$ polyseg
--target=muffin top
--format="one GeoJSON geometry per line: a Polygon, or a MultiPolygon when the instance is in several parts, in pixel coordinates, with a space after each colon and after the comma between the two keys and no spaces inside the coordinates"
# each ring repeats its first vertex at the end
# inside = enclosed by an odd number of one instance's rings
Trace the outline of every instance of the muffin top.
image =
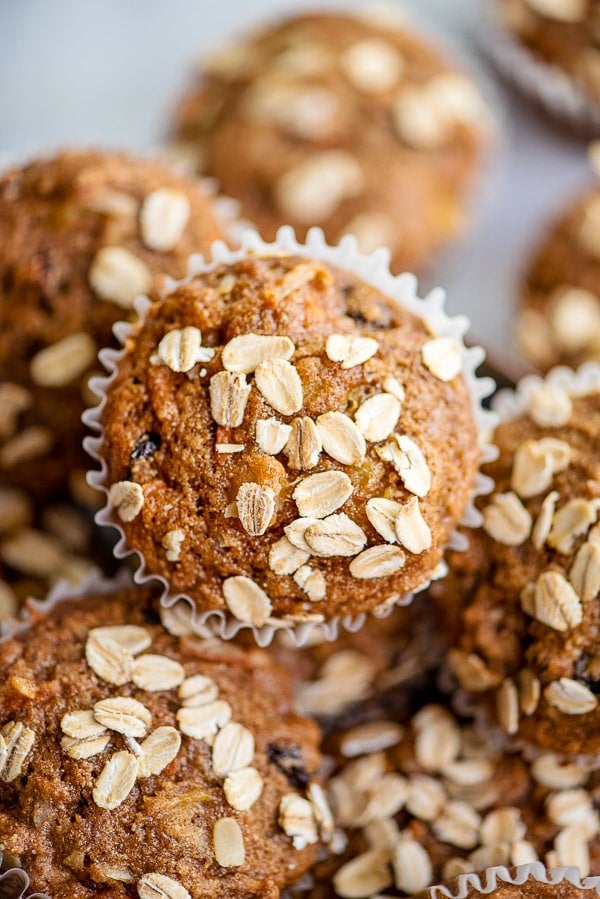
{"type": "Polygon", "coordinates": [[[66,488],[76,469],[86,469],[80,415],[90,401],[86,390],[87,378],[96,365],[97,350],[112,343],[112,325],[130,314],[135,296],[148,290],[155,274],[185,275],[189,254],[208,251],[213,241],[224,236],[208,193],[196,182],[180,177],[162,163],[118,154],[67,152],[7,171],[0,180],[0,482],[21,485],[43,497],[66,488]]]}
{"type": "Polygon", "coordinates": [[[317,726],[293,712],[290,679],[262,650],[247,651],[219,641],[173,637],[159,624],[150,593],[130,587],[111,594],[61,602],[46,614],[36,612],[30,625],[0,644],[0,779],[0,845],[7,855],[16,857],[31,879],[32,889],[48,892],[55,899],[83,899],[97,895],[147,897],[278,897],[280,887],[302,875],[314,857],[318,836],[318,822],[327,811],[314,775],[320,763],[317,726]]]}
{"type": "MultiPolygon", "coordinates": [[[[423,706],[406,726],[383,719],[342,732],[329,744],[338,765],[327,787],[336,826],[328,857],[315,865],[313,886],[304,894],[312,899],[419,895],[433,884],[453,884],[460,873],[483,871],[497,865],[512,867],[539,860],[549,867],[577,865],[583,877],[600,872],[599,822],[597,796],[599,777],[596,760],[584,765],[547,752],[528,758],[511,749],[497,729],[454,716],[444,705],[423,706]]],[[[497,893],[501,896],[580,896],[571,892],[497,893]]],[[[447,895],[432,889],[431,896],[447,895]]]]}
{"type": "Polygon", "coordinates": [[[576,367],[586,360],[600,360],[600,187],[594,187],[576,199],[550,226],[528,264],[521,292],[521,307],[517,321],[516,337],[521,350],[539,369],[546,371],[558,364],[567,364],[576,367]]]}
{"type": "Polygon", "coordinates": [[[415,270],[428,261],[435,246],[459,229],[464,215],[459,197],[475,172],[490,119],[476,85],[425,41],[392,23],[364,16],[313,13],[289,18],[215,54],[202,64],[199,79],[180,106],[174,135],[201,172],[217,178],[224,191],[240,201],[244,213],[267,239],[273,237],[281,224],[292,224],[302,235],[310,225],[320,225],[333,244],[345,233],[354,233],[365,253],[385,244],[392,252],[394,271],[415,270]]]}
{"type": "Polygon", "coordinates": [[[324,263],[284,255],[250,256],[197,276],[154,304],[128,340],[115,377],[106,386],[107,400],[99,415],[103,429],[101,453],[107,465],[105,483],[114,520],[125,533],[129,547],[142,552],[149,573],[163,575],[173,592],[191,597],[198,611],[227,610],[239,621],[258,627],[272,622],[292,624],[373,610],[392,603],[433,576],[451,531],[462,514],[474,483],[479,456],[476,427],[467,386],[461,374],[461,351],[453,338],[434,338],[423,321],[355,276],[324,263]]]}
{"type": "Polygon", "coordinates": [[[474,535],[463,559],[454,554],[448,559],[451,572],[446,582],[435,585],[436,600],[447,620],[446,632],[452,642],[449,662],[461,685],[470,692],[496,692],[498,717],[505,729],[541,746],[571,753],[597,753],[600,749],[598,694],[600,667],[597,644],[600,580],[600,530],[597,521],[600,504],[600,462],[597,451],[600,428],[600,391],[574,396],[556,382],[543,384],[530,393],[526,412],[498,426],[493,439],[500,449],[499,459],[484,468],[496,483],[494,494],[483,504],[484,527],[474,535]]]}

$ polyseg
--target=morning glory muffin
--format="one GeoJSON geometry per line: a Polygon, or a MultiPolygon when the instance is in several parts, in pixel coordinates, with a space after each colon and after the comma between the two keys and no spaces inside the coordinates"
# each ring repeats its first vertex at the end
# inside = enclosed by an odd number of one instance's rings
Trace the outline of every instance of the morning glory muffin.
{"type": "Polygon", "coordinates": [[[182,178],[160,162],[92,151],[64,152],[9,170],[0,179],[0,484],[24,487],[42,499],[78,483],[79,472],[88,466],[81,446],[84,430],[79,417],[90,401],[86,381],[95,368],[97,351],[112,342],[112,324],[131,315],[134,297],[148,290],[155,274],[185,275],[190,252],[208,252],[213,240],[224,237],[210,196],[198,183],[182,178]]]}
{"type": "Polygon", "coordinates": [[[511,36],[539,62],[554,67],[566,76],[589,103],[596,106],[600,104],[600,50],[598,44],[600,32],[600,13],[595,0],[494,0],[498,20],[511,36]]]}
{"type": "Polygon", "coordinates": [[[600,750],[598,622],[600,582],[600,458],[598,453],[600,428],[600,379],[593,380],[590,368],[587,388],[584,376],[533,382],[522,395],[525,408],[507,417],[495,431],[494,440],[500,451],[499,459],[484,468],[495,480],[495,492],[481,503],[484,525],[471,536],[468,552],[448,555],[449,577],[432,588],[439,611],[445,618],[442,630],[450,640],[449,663],[461,687],[493,710],[505,730],[534,745],[570,754],[597,754],[600,750]]]}
{"type": "Polygon", "coordinates": [[[119,526],[127,548],[142,554],[146,574],[162,576],[172,597],[186,595],[198,616],[217,612],[247,626],[292,626],[386,609],[436,575],[443,551],[474,487],[480,454],[471,389],[462,373],[463,351],[454,337],[435,337],[422,319],[349,271],[282,251],[276,255],[248,254],[237,262],[217,263],[151,304],[115,362],[115,375],[97,387],[106,400],[89,421],[103,429],[92,450],[104,468],[92,481],[104,488],[109,503],[98,520],[119,526]]]}
{"type": "Polygon", "coordinates": [[[174,638],[161,625],[150,592],[131,587],[33,610],[29,624],[0,643],[0,849],[17,860],[30,877],[32,889],[45,892],[55,899],[85,899],[96,896],[171,897],[175,899],[278,898],[280,889],[307,870],[315,856],[321,829],[328,835],[328,809],[315,775],[320,763],[317,725],[293,712],[290,676],[262,651],[195,637],[174,638]]]}
{"type": "MultiPolygon", "coordinates": [[[[565,364],[575,367],[588,360],[600,360],[600,186],[596,184],[569,204],[548,227],[528,261],[520,292],[520,301],[516,329],[517,342],[524,355],[539,369],[545,372],[557,364],[565,364]]],[[[595,149],[593,156],[600,162],[595,149]]]]}
{"type": "MultiPolygon", "coordinates": [[[[407,722],[383,718],[338,733],[328,746],[334,771],[325,786],[336,826],[327,853],[313,868],[312,881],[302,880],[307,891],[293,894],[314,899],[390,896],[447,896],[430,888],[436,884],[453,885],[459,875],[500,865],[511,868],[538,861],[549,868],[576,865],[582,878],[600,872],[598,793],[598,760],[574,762],[550,752],[526,756],[510,745],[495,728],[452,713],[444,704],[424,704],[407,722]]],[[[579,891],[534,891],[535,879],[521,892],[501,892],[489,895],[580,897],[579,891]]],[[[536,879],[544,879],[543,867],[536,879]]]]}
{"type": "Polygon", "coordinates": [[[356,16],[341,13],[309,13],[291,17],[216,53],[204,61],[197,80],[179,106],[173,137],[199,171],[217,179],[223,191],[239,201],[244,214],[268,240],[274,237],[279,226],[290,223],[302,237],[311,224],[322,227],[330,243],[336,243],[345,233],[355,234],[363,253],[384,245],[391,250],[393,271],[422,270],[438,248],[462,230],[467,219],[466,196],[478,170],[490,130],[490,117],[476,85],[423,38],[409,30],[364,15],[356,16]]]}

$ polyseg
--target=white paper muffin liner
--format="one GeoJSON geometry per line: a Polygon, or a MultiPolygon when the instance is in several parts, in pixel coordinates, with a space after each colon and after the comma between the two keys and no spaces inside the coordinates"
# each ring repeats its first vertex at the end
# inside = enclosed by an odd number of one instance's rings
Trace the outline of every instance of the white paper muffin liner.
{"type": "MultiPolygon", "coordinates": [[[[422,299],[417,296],[417,280],[411,273],[393,277],[389,270],[389,251],[381,248],[368,256],[359,254],[354,236],[345,236],[336,247],[327,245],[322,230],[315,227],[309,231],[305,243],[297,242],[292,227],[286,226],[280,229],[274,243],[265,243],[255,231],[246,231],[239,249],[233,251],[220,241],[213,243],[211,257],[207,262],[200,254],[190,257],[187,277],[179,281],[165,278],[163,295],[167,295],[199,274],[206,273],[223,264],[233,264],[250,253],[261,255],[283,254],[315,259],[349,271],[378,289],[405,309],[424,320],[434,335],[452,337],[459,343],[462,359],[462,373],[468,387],[479,434],[490,435],[496,422],[496,415],[483,407],[482,402],[493,390],[494,382],[489,378],[479,378],[475,373],[485,354],[481,347],[465,347],[463,337],[470,323],[465,316],[450,317],[444,312],[445,292],[437,287],[422,299]]],[[[142,553],[128,546],[124,532],[108,499],[107,466],[102,456],[103,441],[101,419],[106,400],[106,392],[117,376],[118,366],[126,350],[103,349],[98,357],[110,374],[90,380],[90,388],[99,397],[99,404],[83,413],[83,422],[99,436],[85,438],[84,446],[101,469],[88,472],[88,483],[106,496],[106,505],[94,516],[98,525],[114,527],[120,535],[113,552],[117,558],[138,557],[134,578],[137,583],[158,582],[162,585],[161,605],[171,607],[183,599],[191,608],[190,622],[193,629],[204,633],[207,624],[221,639],[231,639],[242,629],[251,629],[259,646],[269,645],[276,631],[283,628],[291,633],[297,645],[302,646],[317,627],[325,640],[336,640],[340,627],[353,631],[360,629],[366,620],[366,614],[339,616],[325,621],[296,623],[272,618],[261,629],[238,620],[221,610],[210,610],[202,613],[195,609],[193,600],[183,593],[172,593],[167,579],[149,571],[142,553]]],[[[478,473],[474,490],[460,523],[466,527],[478,527],[482,518],[473,503],[477,496],[492,491],[491,479],[478,473]]],[[[120,321],[113,329],[122,347],[137,325],[120,321]]],[[[483,436],[481,443],[482,463],[497,457],[497,451],[483,436]]],[[[469,545],[464,535],[455,532],[448,543],[452,549],[463,550],[469,545]]],[[[142,295],[135,302],[135,308],[141,320],[150,306],[150,299],[142,295]]],[[[398,599],[400,605],[409,605],[416,590],[398,599]]],[[[428,587],[428,582],[417,589],[428,587]]]]}
{"type": "MultiPolygon", "coordinates": [[[[2,874],[0,874],[0,899],[20,899],[25,893],[29,886],[29,877],[25,871],[16,867],[10,867],[2,874]]],[[[37,893],[28,894],[27,899],[52,899],[48,894],[37,893]]],[[[0,866],[2,863],[3,853],[0,848],[0,866]]]]}
{"type": "Polygon", "coordinates": [[[502,77],[524,95],[538,104],[553,117],[571,125],[576,131],[590,135],[600,133],[600,106],[588,92],[559,67],[545,62],[538,58],[506,30],[490,12],[486,17],[479,34],[480,47],[502,77]]]}
{"type": "Polygon", "coordinates": [[[518,866],[510,871],[504,866],[491,867],[477,874],[471,873],[459,875],[454,889],[441,885],[429,887],[425,894],[432,899],[466,899],[470,890],[485,895],[491,894],[500,887],[507,884],[521,887],[530,877],[541,884],[556,885],[567,883],[581,890],[588,890],[591,894],[600,895],[600,877],[595,876],[582,879],[578,868],[570,866],[547,869],[541,862],[534,862],[518,866]]]}

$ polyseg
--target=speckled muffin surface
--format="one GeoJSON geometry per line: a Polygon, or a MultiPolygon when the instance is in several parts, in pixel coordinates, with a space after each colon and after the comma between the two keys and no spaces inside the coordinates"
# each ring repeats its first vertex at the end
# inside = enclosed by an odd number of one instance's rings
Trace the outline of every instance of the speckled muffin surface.
{"type": "Polygon", "coordinates": [[[446,630],[451,639],[450,664],[465,691],[495,697],[497,716],[508,733],[516,733],[532,744],[573,754],[600,752],[598,623],[600,580],[600,465],[597,446],[600,423],[600,392],[575,397],[556,384],[546,384],[530,394],[528,411],[496,428],[495,440],[501,452],[498,460],[485,468],[497,484],[493,495],[483,503],[484,528],[473,536],[468,553],[449,558],[450,574],[445,583],[435,585],[436,602],[448,618],[446,630]]]}
{"type": "Polygon", "coordinates": [[[595,0],[494,0],[496,13],[501,24],[540,61],[556,67],[561,70],[596,104],[600,103],[600,11],[595,0]]]}
{"type": "MultiPolygon", "coordinates": [[[[337,765],[326,786],[336,827],[327,857],[321,859],[312,870],[312,886],[305,879],[306,893],[298,889],[292,894],[313,899],[389,896],[445,895],[430,888],[439,883],[452,888],[460,874],[482,872],[493,866],[514,867],[538,861],[550,868],[577,865],[583,877],[600,872],[597,760],[576,763],[549,752],[523,757],[494,727],[482,727],[468,718],[456,718],[445,706],[432,704],[423,706],[408,722],[382,718],[341,732],[328,745],[337,765]]],[[[533,888],[522,895],[580,895],[576,893],[533,893],[533,888]]]]}
{"type": "Polygon", "coordinates": [[[104,478],[113,517],[125,534],[128,547],[142,552],[148,572],[165,577],[172,593],[190,596],[198,611],[227,610],[238,620],[260,627],[274,617],[292,624],[373,610],[393,603],[434,575],[450,533],[463,512],[475,480],[479,452],[469,390],[461,374],[460,350],[452,338],[433,338],[422,321],[355,276],[322,263],[285,255],[251,256],[202,274],[151,306],[140,328],[130,337],[100,415],[103,432],[100,452],[108,468],[104,478]]]}
{"type": "Polygon", "coordinates": [[[202,187],[175,174],[159,162],[91,151],[63,153],[10,170],[0,179],[0,483],[26,487],[42,498],[67,488],[88,465],[81,445],[84,431],[79,418],[90,399],[86,389],[88,375],[96,368],[97,351],[112,342],[112,324],[130,315],[134,297],[150,288],[153,276],[163,273],[183,277],[190,252],[208,252],[212,241],[224,237],[209,196],[202,187]]]}
{"type": "Polygon", "coordinates": [[[317,726],[293,712],[289,677],[263,652],[190,637],[174,638],[161,627],[148,594],[132,587],[110,595],[63,602],[46,615],[36,613],[32,625],[0,644],[0,779],[0,845],[7,855],[19,858],[35,889],[49,893],[55,899],[86,899],[93,896],[170,897],[185,899],[278,897],[280,888],[303,873],[314,857],[323,810],[322,794],[313,776],[320,763],[317,726]]]}
{"type": "Polygon", "coordinates": [[[240,201],[245,216],[256,224],[264,237],[270,240],[282,224],[292,224],[300,235],[311,225],[322,226],[331,244],[347,233],[355,234],[364,253],[383,245],[391,248],[394,271],[417,270],[429,262],[437,247],[461,231],[466,218],[465,193],[478,169],[489,128],[489,115],[474,83],[415,34],[372,19],[329,14],[293,17],[207,59],[196,85],[180,105],[174,136],[202,172],[217,178],[223,190],[240,201]]]}
{"type": "Polygon", "coordinates": [[[545,372],[558,363],[576,367],[586,360],[600,360],[600,190],[593,188],[578,198],[553,222],[529,261],[521,290],[520,308],[517,319],[516,336],[520,348],[534,365],[545,372]]]}

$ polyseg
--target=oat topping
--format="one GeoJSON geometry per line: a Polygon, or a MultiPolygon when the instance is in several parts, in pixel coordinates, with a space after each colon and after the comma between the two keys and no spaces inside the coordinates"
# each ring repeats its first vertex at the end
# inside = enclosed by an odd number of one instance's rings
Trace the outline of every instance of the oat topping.
{"type": "Polygon", "coordinates": [[[302,470],[314,468],[318,463],[322,448],[322,442],[320,433],[316,424],[310,417],[293,418],[288,439],[285,445],[284,451],[288,458],[288,466],[292,469],[302,470]]]}
{"type": "Polygon", "coordinates": [[[295,849],[300,850],[318,841],[318,829],[313,804],[296,793],[288,793],[282,797],[279,807],[279,824],[286,835],[292,837],[292,842],[295,849]]]}
{"type": "Polygon", "coordinates": [[[191,894],[180,884],[168,876],[157,873],[147,873],[142,876],[137,884],[137,890],[139,899],[192,899],[191,894]]]}
{"type": "Polygon", "coordinates": [[[211,407],[211,413],[216,423],[225,427],[238,427],[242,424],[247,403],[252,389],[250,385],[246,383],[246,376],[240,373],[234,374],[227,371],[221,371],[212,376],[210,380],[209,391],[211,407]]]}
{"type": "Polygon", "coordinates": [[[529,537],[532,526],[532,519],[530,514],[516,494],[511,491],[504,494],[495,494],[489,504],[483,511],[483,527],[490,536],[498,542],[511,546],[521,545],[529,537]]]}
{"type": "Polygon", "coordinates": [[[182,235],[190,217],[191,211],[189,200],[182,191],[170,188],[160,188],[152,192],[145,198],[140,211],[140,228],[143,241],[148,248],[157,252],[165,253],[174,249],[182,235]]]}
{"type": "Polygon", "coordinates": [[[307,518],[322,519],[337,511],[351,496],[354,488],[350,479],[345,472],[331,470],[307,476],[297,485],[292,495],[301,516],[307,518]]]}
{"type": "Polygon", "coordinates": [[[180,559],[182,546],[185,540],[185,532],[181,529],[177,528],[167,532],[162,539],[161,543],[166,552],[165,553],[167,560],[174,563],[180,559]]]}
{"type": "Polygon", "coordinates": [[[586,11],[585,0],[525,0],[530,9],[540,15],[562,22],[577,22],[584,18],[586,11]]]}
{"type": "Polygon", "coordinates": [[[92,794],[95,804],[110,811],[115,809],[126,800],[134,786],[138,775],[138,762],[135,756],[127,751],[121,751],[114,754],[106,763],[101,773],[95,782],[92,794]]]}
{"type": "Polygon", "coordinates": [[[422,358],[424,364],[434,376],[445,382],[450,381],[459,375],[462,365],[460,346],[454,338],[448,337],[441,337],[429,341],[422,347],[422,358]]]}
{"type": "Polygon", "coordinates": [[[326,583],[323,574],[318,570],[307,565],[303,565],[295,571],[293,576],[295,582],[301,590],[305,592],[311,602],[315,602],[324,599],[326,595],[326,583]]]}
{"type": "Polygon", "coordinates": [[[528,403],[528,409],[531,419],[542,428],[559,427],[568,423],[572,414],[572,402],[568,391],[556,385],[546,384],[531,393],[528,403]]]}
{"type": "Polygon", "coordinates": [[[312,154],[282,175],[275,186],[275,197],[280,210],[288,220],[304,224],[314,224],[327,219],[345,199],[354,197],[361,192],[364,186],[364,174],[358,161],[345,150],[328,150],[312,154]]]}
{"type": "Polygon", "coordinates": [[[110,488],[108,495],[109,501],[116,510],[118,517],[125,522],[131,522],[138,516],[144,505],[144,495],[142,486],[132,481],[126,480],[114,483],[110,488]]]}
{"type": "Polygon", "coordinates": [[[149,291],[152,283],[152,275],[145,263],[124,247],[108,246],[99,250],[94,259],[89,272],[89,281],[92,288],[99,297],[115,304],[125,309],[132,309],[134,298],[149,291]]]}
{"type": "Polygon", "coordinates": [[[566,555],[572,552],[576,538],[587,533],[591,525],[595,523],[598,511],[596,504],[584,499],[575,498],[570,500],[559,510],[554,515],[551,529],[546,542],[560,553],[566,555]]]}
{"type": "Polygon", "coordinates": [[[392,464],[402,479],[406,489],[417,496],[422,498],[426,496],[431,486],[431,474],[423,453],[419,446],[408,436],[395,434],[390,442],[377,449],[378,454],[383,460],[392,464]]]}
{"type": "Polygon", "coordinates": [[[400,570],[406,562],[406,555],[402,550],[396,547],[386,544],[377,546],[373,546],[359,553],[350,563],[349,570],[352,577],[359,579],[370,579],[390,576],[400,570]]]}
{"type": "Polygon", "coordinates": [[[165,334],[158,345],[156,363],[167,365],[173,372],[188,372],[198,363],[210,362],[215,354],[215,350],[211,348],[202,346],[202,335],[199,329],[190,325],[182,329],[173,329],[165,334]]]}
{"type": "Polygon", "coordinates": [[[258,771],[252,767],[246,767],[229,773],[225,779],[223,786],[225,796],[229,805],[236,810],[243,811],[249,810],[260,797],[263,790],[263,780],[258,771]]]}
{"type": "Polygon", "coordinates": [[[226,868],[239,867],[245,863],[245,850],[243,836],[240,826],[236,819],[222,817],[214,824],[213,839],[215,857],[219,865],[226,868]]]}
{"type": "Polygon", "coordinates": [[[377,39],[365,39],[350,46],[343,54],[340,60],[341,66],[346,76],[358,90],[368,94],[378,94],[392,89],[402,76],[405,64],[402,55],[390,44],[385,41],[377,39]]]}
{"type": "Polygon", "coordinates": [[[259,536],[265,533],[272,521],[275,513],[275,495],[273,489],[251,482],[246,482],[240,485],[236,497],[236,502],[238,517],[245,531],[251,536],[259,536]]]}
{"type": "Polygon", "coordinates": [[[360,527],[344,513],[338,513],[329,516],[310,525],[305,531],[304,538],[312,553],[321,557],[340,556],[344,557],[357,555],[363,548],[367,540],[366,536],[360,527]]]}
{"type": "Polygon", "coordinates": [[[18,420],[21,414],[29,409],[33,402],[33,398],[29,390],[19,384],[8,382],[2,382],[0,385],[0,440],[5,440],[14,436],[17,430],[18,420]]]}
{"type": "Polygon", "coordinates": [[[169,690],[179,686],[185,678],[185,673],[181,664],[167,657],[155,654],[147,653],[134,660],[132,666],[132,682],[141,689],[151,692],[169,690]]]}
{"type": "Polygon", "coordinates": [[[582,545],[576,555],[569,574],[569,580],[575,591],[583,604],[595,600],[600,592],[600,544],[588,542],[582,545]]]}
{"type": "Polygon", "coordinates": [[[586,714],[595,710],[598,703],[597,698],[591,690],[583,684],[570,678],[564,677],[551,683],[543,691],[545,700],[555,708],[566,714],[575,715],[586,714]]]}
{"type": "Polygon", "coordinates": [[[292,430],[292,426],[281,422],[274,418],[260,419],[256,421],[256,441],[259,448],[264,452],[270,455],[276,455],[283,451],[290,437],[292,430]]]}
{"type": "Polygon", "coordinates": [[[232,614],[240,621],[247,622],[256,627],[260,627],[265,624],[272,611],[272,605],[269,598],[262,588],[251,579],[244,576],[235,576],[223,580],[223,594],[227,605],[232,614]]]}
{"type": "Polygon", "coordinates": [[[390,393],[384,393],[375,395],[364,402],[355,413],[355,422],[365,439],[371,442],[378,442],[386,439],[392,434],[398,422],[401,410],[401,405],[397,398],[390,393]]]}
{"type": "Polygon", "coordinates": [[[44,387],[61,387],[70,384],[82,375],[91,366],[95,359],[97,350],[96,344],[89,334],[80,332],[68,336],[40,350],[32,359],[30,365],[30,372],[33,382],[44,387]]]}
{"type": "Polygon", "coordinates": [[[326,339],[326,354],[329,359],[335,362],[340,362],[342,369],[349,369],[357,365],[362,365],[379,350],[379,343],[373,338],[350,336],[339,334],[332,334],[326,339]]]}
{"type": "Polygon", "coordinates": [[[431,530],[423,517],[417,496],[413,496],[405,503],[401,505],[394,522],[396,536],[399,544],[413,554],[419,554],[430,548],[432,544],[431,530]]]}
{"type": "Polygon", "coordinates": [[[333,411],[319,416],[316,423],[322,442],[323,450],[334,459],[342,464],[353,465],[361,462],[366,454],[366,446],[364,437],[355,423],[344,413],[333,411]]]}
{"type": "Polygon", "coordinates": [[[279,360],[288,361],[293,357],[295,350],[294,343],[286,336],[269,336],[254,334],[246,334],[234,338],[225,345],[222,352],[222,365],[229,372],[249,374],[253,372],[264,362],[270,360],[279,360]]]}
{"type": "Polygon", "coordinates": [[[14,781],[21,775],[25,761],[35,742],[36,737],[35,732],[20,722],[10,721],[0,729],[0,780],[6,783],[14,781]]]}
{"type": "Polygon", "coordinates": [[[303,402],[303,391],[301,379],[295,367],[284,359],[273,358],[260,363],[255,371],[255,385],[266,401],[274,410],[284,415],[292,415],[301,409],[303,402]]]}
{"type": "Polygon", "coordinates": [[[310,557],[310,553],[298,548],[291,543],[285,536],[272,545],[269,554],[269,565],[272,571],[281,576],[293,574],[307,562],[310,557]]]}
{"type": "Polygon", "coordinates": [[[539,440],[530,439],[523,442],[517,449],[514,456],[511,483],[513,490],[524,500],[547,490],[551,485],[553,476],[569,466],[571,458],[571,448],[565,441],[549,438],[543,438],[539,440]]]}

